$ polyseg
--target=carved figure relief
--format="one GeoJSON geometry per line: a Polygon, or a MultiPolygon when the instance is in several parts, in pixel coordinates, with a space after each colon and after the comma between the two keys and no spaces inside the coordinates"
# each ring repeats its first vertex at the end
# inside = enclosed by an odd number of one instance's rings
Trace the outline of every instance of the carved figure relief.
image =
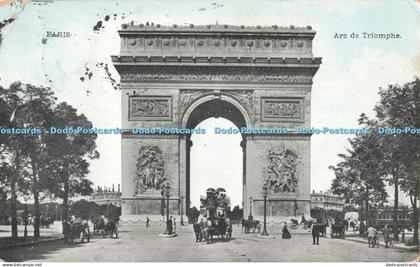
{"type": "Polygon", "coordinates": [[[289,120],[287,119],[298,120],[303,119],[303,112],[302,108],[303,99],[295,98],[297,99],[279,98],[273,98],[271,99],[262,99],[262,112],[263,120],[268,121],[277,121],[283,119],[289,120]]]}
{"type": "Polygon", "coordinates": [[[292,117],[299,118],[300,116],[300,104],[298,103],[287,103],[275,102],[269,103],[271,102],[266,103],[264,107],[265,116],[268,117],[292,117]]]}
{"type": "Polygon", "coordinates": [[[161,118],[166,119],[171,119],[171,102],[169,97],[130,97],[130,109],[129,111],[131,119],[146,119],[150,118],[157,119],[161,118]]]}
{"type": "Polygon", "coordinates": [[[230,90],[225,92],[231,95],[239,101],[241,102],[241,103],[246,109],[249,113],[250,117],[253,118],[254,114],[254,94],[252,90],[230,90]]]}
{"type": "Polygon", "coordinates": [[[290,192],[297,192],[297,184],[296,170],[299,163],[299,158],[297,154],[291,150],[284,148],[276,148],[269,150],[269,165],[267,169],[268,176],[267,181],[269,188],[273,193],[290,192]]]}
{"type": "Polygon", "coordinates": [[[144,146],[140,148],[138,153],[136,167],[136,174],[137,176],[134,196],[140,194],[144,193],[148,191],[155,192],[155,191],[160,192],[162,188],[165,184],[166,178],[165,179],[164,161],[162,157],[162,151],[156,146],[144,146]]]}
{"type": "Polygon", "coordinates": [[[180,95],[179,108],[180,114],[183,114],[187,107],[198,98],[206,93],[206,91],[202,90],[191,90],[187,89],[189,90],[180,90],[180,95]]]}
{"type": "Polygon", "coordinates": [[[158,67],[151,66],[137,71],[121,73],[121,80],[126,81],[162,80],[167,81],[181,80],[182,81],[241,81],[272,82],[297,83],[302,84],[310,84],[312,81],[312,77],[310,73],[303,73],[283,72],[280,74],[275,70],[269,69],[232,67],[228,68],[220,68],[216,69],[208,67],[191,68],[178,66],[177,68],[165,67],[160,66],[158,67]]]}

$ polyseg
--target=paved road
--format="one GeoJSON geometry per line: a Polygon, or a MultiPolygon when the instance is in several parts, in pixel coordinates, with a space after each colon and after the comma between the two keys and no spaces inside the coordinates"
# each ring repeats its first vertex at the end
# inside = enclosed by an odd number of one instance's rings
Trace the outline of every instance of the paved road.
{"type": "Polygon", "coordinates": [[[11,261],[187,261],[239,261],[243,262],[252,261],[312,261],[380,261],[384,262],[405,261],[412,261],[418,256],[416,252],[401,251],[396,249],[370,248],[365,244],[345,240],[325,238],[321,238],[319,246],[313,245],[311,237],[308,233],[292,233],[293,237],[289,240],[281,240],[278,229],[269,229],[272,238],[262,238],[257,234],[241,234],[239,228],[235,227],[233,231],[233,239],[228,242],[215,242],[211,244],[196,243],[191,226],[185,226],[178,230],[179,236],[175,238],[163,238],[158,236],[165,226],[156,225],[146,229],[144,225],[127,225],[120,228],[120,238],[116,239],[106,238],[95,238],[88,244],[79,244],[71,246],[66,246],[58,242],[32,248],[14,249],[0,252],[0,258],[11,261]]]}
{"type": "MultiPolygon", "coordinates": [[[[40,232],[42,236],[47,236],[61,234],[62,230],[62,226],[61,221],[57,221],[48,228],[40,228],[40,232]]],[[[9,225],[0,225],[0,238],[5,237],[10,237],[11,235],[11,226],[9,225]]],[[[21,236],[20,237],[24,235],[24,226],[22,225],[18,225],[18,236],[21,236]]],[[[27,225],[28,236],[33,236],[34,229],[32,225],[27,225]]]]}

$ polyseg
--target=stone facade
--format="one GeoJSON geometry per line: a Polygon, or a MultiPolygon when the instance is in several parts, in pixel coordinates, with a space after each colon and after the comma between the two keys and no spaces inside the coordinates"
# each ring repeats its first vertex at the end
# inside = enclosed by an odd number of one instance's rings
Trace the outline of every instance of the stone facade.
{"type": "Polygon", "coordinates": [[[338,211],[342,211],[344,207],[345,203],[345,202],[344,198],[337,195],[334,195],[331,191],[321,192],[323,191],[317,192],[313,191],[311,195],[311,208],[321,208],[327,211],[332,210],[338,211]]]}
{"type": "Polygon", "coordinates": [[[309,214],[310,204],[310,135],[295,135],[292,130],[297,127],[310,127],[310,112],[312,79],[321,63],[321,59],[312,56],[312,43],[315,33],[309,26],[304,28],[288,27],[250,27],[223,25],[196,26],[124,25],[119,32],[121,39],[120,56],[112,56],[113,62],[121,77],[122,127],[128,131],[122,136],[122,206],[123,220],[147,216],[160,216],[162,199],[161,190],[162,184],[169,182],[171,187],[170,211],[173,216],[184,215],[189,198],[189,180],[194,179],[189,173],[190,135],[164,134],[142,135],[130,133],[129,128],[193,128],[205,119],[212,117],[223,117],[232,121],[237,127],[260,128],[289,128],[289,134],[265,135],[243,134],[242,148],[244,157],[243,178],[243,199],[245,216],[251,212],[258,218],[263,215],[263,203],[262,188],[265,182],[270,185],[268,200],[268,214],[275,221],[287,216],[298,216],[304,213],[309,214]]]}
{"type": "Polygon", "coordinates": [[[120,186],[118,183],[118,189],[114,191],[114,186],[113,184],[112,189],[110,188],[103,188],[98,186],[98,187],[90,196],[88,200],[88,201],[93,202],[94,202],[99,205],[107,205],[111,204],[117,206],[117,207],[121,207],[121,195],[120,186]]]}

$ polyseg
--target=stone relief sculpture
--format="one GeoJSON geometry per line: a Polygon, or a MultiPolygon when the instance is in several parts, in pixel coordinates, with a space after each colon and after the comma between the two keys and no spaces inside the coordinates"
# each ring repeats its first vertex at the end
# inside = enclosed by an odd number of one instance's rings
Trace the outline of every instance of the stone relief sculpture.
{"type": "Polygon", "coordinates": [[[132,99],[131,106],[131,116],[134,117],[168,117],[170,114],[169,105],[168,100],[164,99],[165,100],[151,99],[142,99],[138,98],[140,99],[132,99]]]}
{"type": "Polygon", "coordinates": [[[166,181],[165,174],[164,165],[164,161],[162,157],[162,153],[160,149],[156,146],[144,146],[140,148],[137,158],[136,171],[137,177],[135,189],[135,195],[144,193],[148,191],[154,192],[155,191],[160,192],[166,181]]]}
{"type": "Polygon", "coordinates": [[[206,91],[202,90],[192,90],[188,89],[186,90],[180,90],[180,99],[179,106],[180,114],[184,114],[183,113],[191,103],[195,101],[196,99],[205,94],[206,94],[206,91]]]}
{"type": "Polygon", "coordinates": [[[141,80],[165,80],[206,81],[249,81],[251,80],[265,82],[274,82],[297,83],[310,83],[312,80],[311,76],[307,75],[279,75],[255,74],[208,74],[204,73],[202,74],[198,74],[190,72],[188,75],[175,74],[159,74],[137,73],[125,73],[121,75],[121,79],[126,80],[134,81],[141,80]]]}
{"type": "Polygon", "coordinates": [[[300,103],[278,102],[270,102],[266,101],[264,107],[264,117],[271,118],[278,118],[285,117],[296,118],[300,118],[301,116],[301,107],[300,103]]]}
{"type": "Polygon", "coordinates": [[[284,148],[277,148],[269,150],[269,165],[267,169],[268,175],[267,181],[269,188],[273,193],[290,192],[297,192],[297,183],[296,170],[299,163],[299,158],[297,154],[291,150],[284,148]]]}
{"type": "Polygon", "coordinates": [[[240,101],[244,106],[250,114],[250,117],[253,118],[254,114],[254,94],[252,90],[230,90],[225,92],[227,92],[227,93],[232,95],[232,96],[240,101]]]}

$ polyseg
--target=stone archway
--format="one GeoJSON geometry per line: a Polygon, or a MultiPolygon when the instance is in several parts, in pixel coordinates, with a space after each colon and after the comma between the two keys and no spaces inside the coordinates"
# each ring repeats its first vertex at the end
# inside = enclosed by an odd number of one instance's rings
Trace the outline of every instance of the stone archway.
{"type": "Polygon", "coordinates": [[[208,116],[225,116],[239,127],[262,128],[287,128],[289,134],[243,134],[244,164],[244,215],[251,210],[256,218],[261,217],[263,208],[262,185],[269,182],[268,213],[272,220],[280,220],[285,217],[309,213],[310,191],[310,135],[299,135],[294,131],[296,127],[310,128],[311,91],[313,78],[321,63],[321,58],[314,58],[312,52],[312,41],[316,33],[309,27],[249,27],[225,25],[191,26],[124,25],[119,32],[121,39],[120,55],[111,58],[121,78],[122,106],[122,126],[125,131],[122,137],[122,206],[123,220],[135,220],[147,216],[160,218],[161,208],[160,186],[168,181],[171,185],[170,211],[172,215],[179,216],[185,211],[188,173],[188,134],[176,132],[159,132],[140,134],[133,134],[129,129],[136,128],[158,129],[163,128],[192,128],[208,116]]]}
{"type": "MultiPolygon", "coordinates": [[[[252,127],[252,123],[247,110],[244,106],[232,96],[221,92],[217,92],[214,94],[210,94],[199,97],[184,113],[181,124],[183,128],[193,129],[200,123],[205,120],[212,117],[219,118],[219,117],[224,118],[230,121],[239,129],[252,127]]],[[[180,161],[185,160],[185,165],[181,164],[181,166],[185,166],[185,198],[187,206],[190,201],[191,194],[190,190],[191,178],[191,148],[193,144],[191,140],[191,135],[185,135],[185,159],[181,158],[180,161]]],[[[247,193],[246,190],[246,135],[242,134],[242,140],[239,145],[241,146],[242,150],[242,193],[242,202],[244,205],[247,193]]]]}

